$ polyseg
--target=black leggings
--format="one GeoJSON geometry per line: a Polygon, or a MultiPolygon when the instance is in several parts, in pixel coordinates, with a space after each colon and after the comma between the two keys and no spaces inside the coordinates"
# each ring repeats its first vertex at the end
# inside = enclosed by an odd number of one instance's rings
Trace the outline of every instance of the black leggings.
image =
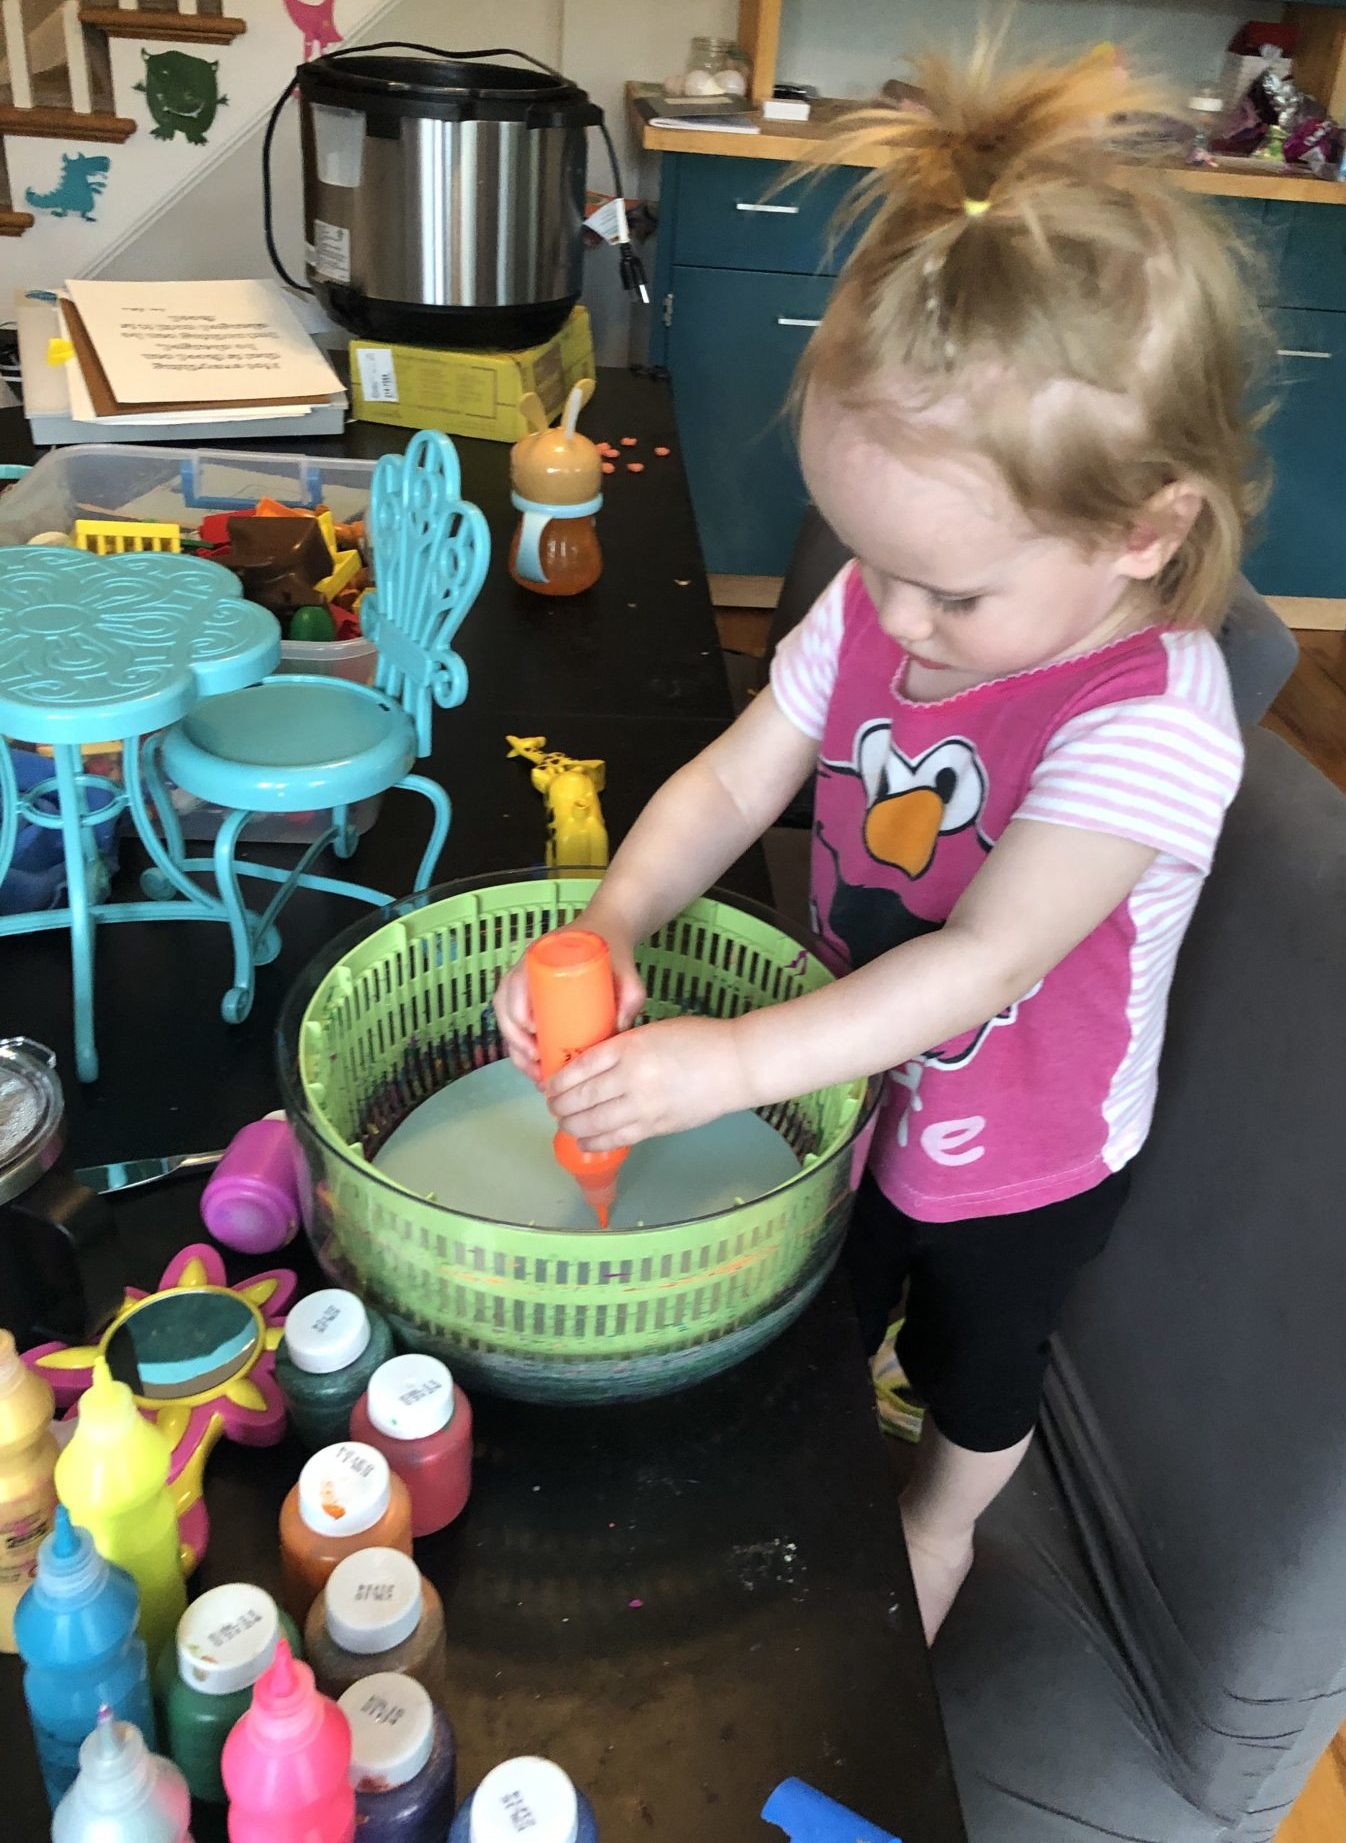
{"type": "Polygon", "coordinates": [[[1078,1271],[1103,1250],[1127,1195],[1130,1173],[1123,1169],[1087,1192],[1030,1211],[943,1223],[915,1221],[891,1203],[868,1172],[860,1186],[844,1255],[868,1352],[878,1349],[905,1281],[908,1289],[904,1324],[896,1346],[902,1368],[941,1433],[956,1445],[975,1451],[1001,1451],[1027,1436],[1035,1424],[1048,1357],[1048,1344],[1078,1271]]]}

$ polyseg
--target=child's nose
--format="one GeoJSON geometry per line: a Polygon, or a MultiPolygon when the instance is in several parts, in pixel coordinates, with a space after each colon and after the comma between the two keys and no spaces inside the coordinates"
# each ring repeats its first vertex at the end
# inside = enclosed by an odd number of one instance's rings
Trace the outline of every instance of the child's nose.
{"type": "Polygon", "coordinates": [[[900,644],[909,647],[929,639],[934,631],[934,617],[928,598],[923,591],[906,584],[891,584],[885,590],[879,610],[882,625],[885,631],[900,644]]]}

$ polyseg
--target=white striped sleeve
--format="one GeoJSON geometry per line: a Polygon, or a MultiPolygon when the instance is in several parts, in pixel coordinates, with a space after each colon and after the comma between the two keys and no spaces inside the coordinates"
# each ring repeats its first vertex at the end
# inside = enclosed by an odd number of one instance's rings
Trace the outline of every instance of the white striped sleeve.
{"type": "Polygon", "coordinates": [[[1207,635],[1198,636],[1205,646],[1183,648],[1165,694],[1098,707],[1068,721],[1054,734],[1015,817],[1109,833],[1136,841],[1205,875],[1209,870],[1224,816],[1241,779],[1243,751],[1219,655],[1207,635]]]}
{"type": "Polygon", "coordinates": [[[849,562],[824,590],[802,621],[782,639],[771,662],[770,681],[775,700],[786,717],[807,737],[821,742],[836,677],[844,624],[846,582],[853,567],[849,562]]]}

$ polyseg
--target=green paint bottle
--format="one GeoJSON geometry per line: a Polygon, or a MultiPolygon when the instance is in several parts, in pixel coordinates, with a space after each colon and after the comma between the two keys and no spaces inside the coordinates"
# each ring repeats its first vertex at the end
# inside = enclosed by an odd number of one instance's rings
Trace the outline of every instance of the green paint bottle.
{"type": "Polygon", "coordinates": [[[286,1637],[295,1656],[301,1655],[297,1631],[289,1618],[265,1591],[249,1583],[230,1583],[205,1592],[189,1606],[177,1625],[176,1644],[165,1647],[156,1674],[156,1690],[162,1710],[165,1748],[185,1776],[193,1798],[222,1805],[226,1798],[220,1767],[223,1746],[232,1728],[251,1703],[253,1684],[271,1664],[279,1637],[286,1637]]]}
{"type": "Polygon", "coordinates": [[[383,1318],[350,1292],[329,1287],[301,1298],[289,1313],[282,1342],[276,1354],[275,1377],[287,1404],[291,1426],[300,1440],[314,1450],[348,1439],[351,1413],[377,1368],[394,1354],[391,1331],[383,1318]]]}

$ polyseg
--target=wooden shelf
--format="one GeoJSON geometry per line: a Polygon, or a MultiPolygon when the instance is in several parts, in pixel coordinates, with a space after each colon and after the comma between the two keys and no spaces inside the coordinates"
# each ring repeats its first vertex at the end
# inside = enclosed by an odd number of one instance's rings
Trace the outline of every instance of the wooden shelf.
{"type": "Polygon", "coordinates": [[[19,236],[32,226],[35,220],[32,214],[26,212],[0,209],[0,236],[15,237],[19,236]]]}
{"type": "Polygon", "coordinates": [[[79,10],[80,24],[100,30],[108,37],[145,39],[201,45],[227,45],[246,31],[246,23],[242,18],[144,9],[124,9],[117,7],[82,6],[79,10]]]}
{"type": "Polygon", "coordinates": [[[83,113],[67,108],[40,106],[29,109],[0,106],[0,135],[55,138],[89,142],[124,142],[136,129],[135,120],[104,113],[83,113]]]}
{"type": "MultiPolygon", "coordinates": [[[[651,127],[648,113],[657,107],[658,86],[642,82],[627,83],[628,111],[634,131],[645,151],[719,156],[787,162],[815,160],[837,122],[856,107],[856,103],[820,98],[809,123],[760,122],[759,134],[651,127]]],[[[1222,169],[1174,167],[1170,175],[1184,188],[1214,196],[1286,200],[1346,206],[1346,183],[1304,176],[1222,169]]],[[[846,163],[860,168],[878,164],[862,156],[846,163]]]]}

